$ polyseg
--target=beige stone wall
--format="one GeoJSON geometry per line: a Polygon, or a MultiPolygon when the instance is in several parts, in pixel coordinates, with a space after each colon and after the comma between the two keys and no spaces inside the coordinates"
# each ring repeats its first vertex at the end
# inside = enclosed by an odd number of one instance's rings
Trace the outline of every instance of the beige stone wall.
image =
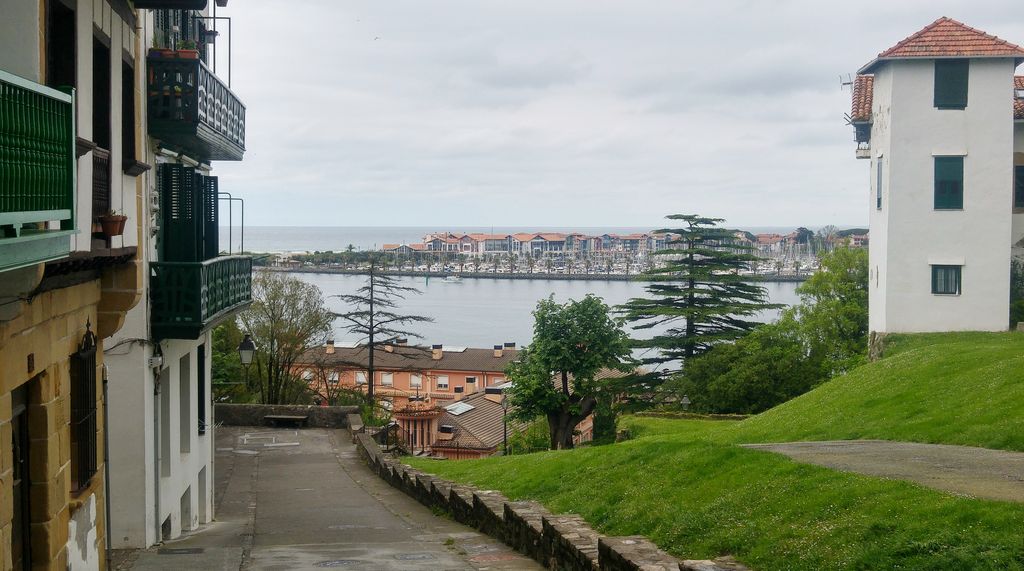
{"type": "Polygon", "coordinates": [[[0,570],[6,571],[12,568],[10,548],[13,526],[13,459],[10,444],[12,437],[12,391],[24,385],[27,389],[28,404],[31,540],[34,569],[66,570],[68,562],[68,527],[71,515],[93,496],[97,507],[96,528],[96,554],[100,556],[100,568],[106,568],[102,556],[105,550],[104,475],[102,376],[102,341],[97,348],[97,384],[98,470],[86,489],[72,493],[69,417],[71,413],[69,360],[86,332],[86,324],[91,323],[95,331],[101,291],[99,279],[86,283],[43,293],[26,303],[20,315],[12,320],[0,323],[0,444],[0,531],[0,570]]]}

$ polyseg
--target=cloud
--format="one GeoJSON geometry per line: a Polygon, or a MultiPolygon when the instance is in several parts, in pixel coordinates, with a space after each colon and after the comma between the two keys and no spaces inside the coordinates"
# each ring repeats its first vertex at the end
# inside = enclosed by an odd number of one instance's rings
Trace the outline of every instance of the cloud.
{"type": "Polygon", "coordinates": [[[866,166],[853,158],[852,132],[843,122],[850,95],[840,89],[840,75],[854,71],[879,52],[944,14],[1013,41],[1024,42],[1024,15],[1010,1],[862,1],[854,8],[809,0],[690,2],[586,0],[483,2],[476,0],[307,1],[300,6],[268,0],[247,0],[222,11],[233,18],[233,87],[247,105],[247,150],[244,162],[214,164],[224,189],[247,198],[247,222],[255,225],[578,226],[658,225],[666,213],[692,211],[722,217],[737,225],[858,224],[866,220],[866,166]]]}

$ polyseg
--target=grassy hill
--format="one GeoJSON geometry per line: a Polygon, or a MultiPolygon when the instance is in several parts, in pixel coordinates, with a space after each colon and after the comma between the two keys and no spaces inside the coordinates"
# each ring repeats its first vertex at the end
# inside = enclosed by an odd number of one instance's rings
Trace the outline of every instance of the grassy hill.
{"type": "Polygon", "coordinates": [[[885,359],[858,369],[778,408],[739,423],[628,418],[639,438],[617,445],[476,461],[448,462],[414,459],[409,463],[442,476],[500,490],[513,499],[537,499],[554,511],[579,513],[605,534],[647,534],[663,548],[679,556],[701,558],[732,554],[757,569],[1024,569],[1024,505],[970,499],[937,492],[908,483],[854,475],[796,463],[781,456],[739,448],[735,443],[847,438],[881,438],[1024,449],[1024,335],[971,333],[895,337],[885,359]]]}

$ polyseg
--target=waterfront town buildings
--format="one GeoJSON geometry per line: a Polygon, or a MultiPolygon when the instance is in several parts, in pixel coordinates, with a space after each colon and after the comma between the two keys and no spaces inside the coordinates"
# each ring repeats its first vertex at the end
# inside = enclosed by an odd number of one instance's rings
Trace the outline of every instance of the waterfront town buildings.
{"type": "MultiPolygon", "coordinates": [[[[216,181],[207,176],[211,160],[242,156],[245,110],[200,58],[214,41],[203,12],[167,10],[171,0],[44,0],[5,4],[0,37],[0,569],[103,569],[109,547],[145,547],[212,518],[212,435],[194,436],[210,416],[209,387],[203,384],[203,351],[210,325],[248,303],[251,264],[246,260],[222,261],[216,254],[216,181]],[[148,51],[149,46],[199,49],[148,51]]],[[[205,10],[206,1],[192,0],[190,7],[205,10]]]]}
{"type": "Polygon", "coordinates": [[[448,252],[475,257],[500,254],[530,255],[538,258],[547,256],[576,254],[583,255],[594,252],[612,252],[648,254],[665,248],[669,235],[657,233],[621,234],[605,234],[598,236],[590,236],[579,233],[555,233],[545,232],[509,234],[459,233],[444,232],[428,234],[421,244],[386,244],[381,248],[385,251],[406,254],[417,252],[448,252]]]}
{"type": "Polygon", "coordinates": [[[1024,77],[1013,75],[1024,58],[1023,48],[948,18],[941,18],[883,52],[860,69],[854,82],[852,110],[848,120],[855,129],[858,157],[869,161],[870,272],[869,329],[875,333],[1007,329],[1011,259],[1020,255],[1024,228],[1024,77]]]}

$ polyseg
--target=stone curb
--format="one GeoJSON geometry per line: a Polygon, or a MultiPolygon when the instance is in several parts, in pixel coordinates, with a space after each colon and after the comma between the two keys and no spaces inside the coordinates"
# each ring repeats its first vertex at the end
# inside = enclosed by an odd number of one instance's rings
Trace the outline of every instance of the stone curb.
{"type": "Polygon", "coordinates": [[[496,491],[479,490],[422,472],[384,455],[369,434],[352,432],[353,440],[360,456],[378,476],[428,507],[446,512],[455,520],[504,542],[518,551],[536,560],[546,568],[562,571],[751,571],[730,557],[708,560],[679,560],[664,552],[643,536],[609,537],[598,534],[579,515],[554,515],[536,502],[509,500],[496,491]]]}

